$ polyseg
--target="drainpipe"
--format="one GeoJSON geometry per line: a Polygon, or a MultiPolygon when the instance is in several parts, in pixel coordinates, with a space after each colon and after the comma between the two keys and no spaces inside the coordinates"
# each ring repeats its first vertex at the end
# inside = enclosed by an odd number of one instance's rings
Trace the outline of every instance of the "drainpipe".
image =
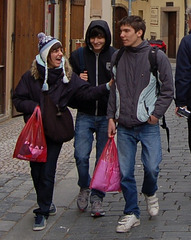
{"type": "Polygon", "coordinates": [[[115,36],[114,38],[115,34],[115,0],[112,0],[111,3],[111,4],[113,8],[113,24],[112,28],[113,32],[113,46],[115,46],[115,36]]]}
{"type": "Polygon", "coordinates": [[[132,1],[134,0],[125,0],[128,1],[128,16],[131,16],[132,10],[131,11],[132,1]]]}
{"type": "Polygon", "coordinates": [[[131,11],[132,7],[132,0],[128,0],[129,4],[128,2],[129,11],[128,12],[128,16],[131,16],[132,10],[131,11]]]}

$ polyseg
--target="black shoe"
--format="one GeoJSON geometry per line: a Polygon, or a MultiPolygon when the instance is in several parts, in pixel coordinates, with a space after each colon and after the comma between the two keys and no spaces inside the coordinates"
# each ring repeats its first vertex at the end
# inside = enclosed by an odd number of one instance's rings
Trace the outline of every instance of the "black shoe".
{"type": "Polygon", "coordinates": [[[55,203],[52,203],[49,210],[49,215],[52,216],[56,215],[57,211],[57,209],[55,205],[53,204],[55,203]]]}
{"type": "Polygon", "coordinates": [[[45,229],[46,225],[46,219],[44,215],[37,214],[35,217],[35,222],[33,226],[33,230],[35,231],[39,231],[45,229]]]}

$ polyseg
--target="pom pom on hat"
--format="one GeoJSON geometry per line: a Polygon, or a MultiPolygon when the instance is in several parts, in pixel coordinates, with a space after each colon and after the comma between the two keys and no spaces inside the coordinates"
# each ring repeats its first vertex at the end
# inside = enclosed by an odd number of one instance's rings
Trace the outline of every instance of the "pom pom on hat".
{"type": "Polygon", "coordinates": [[[39,41],[38,46],[39,52],[41,57],[44,62],[48,61],[47,60],[48,55],[51,48],[54,44],[59,43],[62,45],[60,41],[55,38],[51,36],[47,36],[42,32],[38,34],[39,41]]]}

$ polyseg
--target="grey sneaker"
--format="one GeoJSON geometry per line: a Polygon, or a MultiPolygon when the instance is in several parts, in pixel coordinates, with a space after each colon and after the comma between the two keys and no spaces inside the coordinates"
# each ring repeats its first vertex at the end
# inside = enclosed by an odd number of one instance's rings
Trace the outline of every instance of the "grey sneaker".
{"type": "Polygon", "coordinates": [[[55,203],[51,203],[51,205],[49,211],[49,215],[52,216],[56,215],[57,211],[57,209],[55,205],[53,204],[55,203]]]}
{"type": "Polygon", "coordinates": [[[147,210],[150,215],[150,216],[154,216],[158,215],[159,211],[159,207],[158,198],[157,199],[156,194],[152,195],[154,196],[149,196],[145,195],[145,199],[147,204],[147,210]]]}
{"type": "Polygon", "coordinates": [[[86,211],[85,210],[88,206],[88,202],[90,193],[90,189],[88,188],[82,189],[84,188],[82,188],[79,193],[78,196],[77,200],[77,204],[78,208],[82,211],[86,211]]]}
{"type": "Polygon", "coordinates": [[[35,222],[33,226],[33,230],[35,231],[39,231],[45,229],[46,225],[46,220],[45,216],[38,214],[35,216],[35,222]]]}
{"type": "Polygon", "coordinates": [[[100,217],[105,215],[105,212],[102,205],[102,201],[100,200],[96,200],[92,202],[91,203],[91,216],[94,217],[100,217]]]}
{"type": "Polygon", "coordinates": [[[116,232],[120,233],[129,232],[132,227],[136,227],[136,226],[140,225],[140,219],[139,219],[133,214],[129,215],[126,215],[123,217],[122,218],[118,223],[118,225],[116,229],[116,232]]]}

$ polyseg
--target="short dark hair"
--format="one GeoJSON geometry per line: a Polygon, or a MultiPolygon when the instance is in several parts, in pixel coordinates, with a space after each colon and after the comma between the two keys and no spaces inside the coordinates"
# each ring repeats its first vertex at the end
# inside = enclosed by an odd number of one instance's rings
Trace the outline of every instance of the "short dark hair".
{"type": "Polygon", "coordinates": [[[142,34],[141,38],[144,39],[144,36],[146,29],[145,21],[139,16],[132,15],[130,16],[126,16],[122,18],[119,22],[119,26],[121,27],[123,25],[128,25],[132,27],[135,31],[135,32],[139,32],[137,31],[142,30],[143,34],[142,34]]]}
{"type": "Polygon", "coordinates": [[[105,33],[103,29],[98,27],[95,27],[91,29],[90,33],[89,37],[90,35],[90,38],[99,37],[97,36],[105,38],[105,33]]]}

